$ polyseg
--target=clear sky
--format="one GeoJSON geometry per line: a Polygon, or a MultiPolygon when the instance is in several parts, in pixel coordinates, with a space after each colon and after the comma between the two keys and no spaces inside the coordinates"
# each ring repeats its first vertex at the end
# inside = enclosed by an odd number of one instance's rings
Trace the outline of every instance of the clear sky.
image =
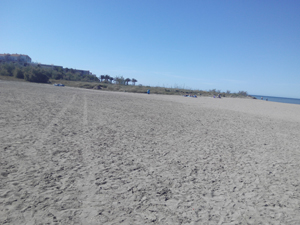
{"type": "Polygon", "coordinates": [[[300,98],[300,0],[218,0],[97,0],[93,1],[65,0],[0,0],[0,53],[16,53],[29,55],[33,61],[48,64],[60,65],[64,67],[88,70],[97,75],[107,74],[113,77],[120,76],[137,79],[139,84],[154,86],[179,87],[206,90],[214,89],[235,92],[242,90],[252,94],[300,98]]]}

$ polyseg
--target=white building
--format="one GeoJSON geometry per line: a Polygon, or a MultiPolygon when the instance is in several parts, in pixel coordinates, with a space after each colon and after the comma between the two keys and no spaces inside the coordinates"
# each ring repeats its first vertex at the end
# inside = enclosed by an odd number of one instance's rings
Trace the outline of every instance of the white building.
{"type": "Polygon", "coordinates": [[[35,63],[31,63],[32,66],[34,66],[46,69],[56,69],[61,68],[63,71],[63,67],[61,66],[59,66],[51,64],[52,65],[47,64],[35,63]]]}
{"type": "Polygon", "coordinates": [[[64,71],[67,72],[69,71],[73,73],[77,73],[81,75],[90,75],[97,76],[88,71],[89,70],[84,70],[72,69],[64,68],[61,66],[45,64],[37,63],[33,63],[32,64],[31,59],[28,55],[18,54],[0,54],[0,63],[3,62],[13,62],[22,64],[29,63],[33,66],[42,67],[40,68],[49,69],[59,69],[64,71]]]}
{"type": "Polygon", "coordinates": [[[0,54],[0,62],[10,62],[27,63],[31,63],[31,59],[28,55],[18,54],[0,54]]]}

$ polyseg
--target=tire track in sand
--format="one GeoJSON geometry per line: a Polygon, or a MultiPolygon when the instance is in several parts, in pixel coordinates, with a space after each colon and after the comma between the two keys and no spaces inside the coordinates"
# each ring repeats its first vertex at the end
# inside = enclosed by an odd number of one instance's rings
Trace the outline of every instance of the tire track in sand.
{"type": "MultiPolygon", "coordinates": [[[[18,151],[23,149],[24,155],[20,155],[15,159],[9,162],[10,166],[16,168],[10,175],[3,190],[7,192],[7,199],[13,197],[20,201],[14,204],[18,204],[21,210],[18,213],[14,213],[14,217],[19,217],[28,224],[35,224],[35,219],[31,211],[32,206],[24,201],[22,201],[14,196],[17,191],[19,195],[27,195],[26,199],[34,199],[40,196],[40,192],[41,192],[39,183],[41,183],[43,175],[48,168],[54,168],[53,162],[48,158],[52,153],[51,148],[47,148],[45,142],[49,139],[51,139],[53,130],[57,124],[61,121],[66,112],[76,99],[76,95],[73,95],[69,102],[63,106],[63,107],[49,123],[46,127],[35,134],[36,135],[35,140],[28,144],[20,146],[17,150],[18,151]]],[[[7,217],[12,216],[8,214],[7,217]]]]}
{"type": "MultiPolygon", "coordinates": [[[[30,158],[29,159],[30,163],[34,164],[38,163],[36,160],[36,155],[40,153],[42,153],[42,148],[44,143],[51,134],[52,131],[55,125],[56,126],[57,125],[72,103],[75,101],[76,96],[75,94],[72,98],[62,109],[49,123],[43,130],[38,133],[36,139],[32,142],[30,147],[26,150],[25,155],[30,158]]],[[[21,164],[18,171],[20,172],[25,171],[24,168],[28,167],[26,162],[21,164]]],[[[47,152],[46,154],[50,154],[51,156],[51,152],[47,152]]],[[[20,147],[24,148],[24,145],[20,147]]]]}
{"type": "Polygon", "coordinates": [[[52,131],[55,125],[57,125],[67,110],[74,101],[76,97],[76,95],[73,95],[72,99],[70,100],[68,104],[64,106],[62,110],[59,112],[57,116],[53,118],[45,128],[40,134],[38,137],[38,139],[33,143],[33,147],[36,147],[43,144],[44,140],[45,141],[52,131]]]}
{"type": "Polygon", "coordinates": [[[85,166],[84,174],[83,175],[84,179],[78,183],[78,187],[81,191],[81,197],[80,197],[82,205],[81,204],[82,213],[81,220],[82,224],[98,224],[97,220],[95,219],[98,214],[97,208],[96,206],[97,202],[95,200],[94,196],[97,189],[94,182],[95,180],[95,173],[94,171],[96,167],[92,150],[90,146],[92,142],[91,138],[89,137],[88,114],[87,96],[85,94],[84,98],[83,117],[83,133],[82,137],[83,151],[82,150],[83,163],[85,166]]]}

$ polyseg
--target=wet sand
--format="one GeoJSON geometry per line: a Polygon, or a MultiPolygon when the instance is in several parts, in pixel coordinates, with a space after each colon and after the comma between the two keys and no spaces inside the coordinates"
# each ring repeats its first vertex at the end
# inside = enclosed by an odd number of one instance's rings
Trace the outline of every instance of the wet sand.
{"type": "Polygon", "coordinates": [[[235,99],[229,98],[215,99],[206,97],[194,98],[185,98],[181,96],[168,96],[110,92],[62,87],[40,84],[0,81],[0,224],[300,224],[300,105],[295,105],[247,99],[235,99]]]}

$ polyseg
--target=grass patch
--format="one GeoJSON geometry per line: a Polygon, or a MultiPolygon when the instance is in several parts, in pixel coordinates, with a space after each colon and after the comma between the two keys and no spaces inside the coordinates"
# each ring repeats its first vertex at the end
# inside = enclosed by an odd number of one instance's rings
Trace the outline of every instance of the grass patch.
{"type": "Polygon", "coordinates": [[[23,79],[17,78],[13,76],[4,76],[0,75],[0,80],[11,81],[27,82],[23,79]]]}

